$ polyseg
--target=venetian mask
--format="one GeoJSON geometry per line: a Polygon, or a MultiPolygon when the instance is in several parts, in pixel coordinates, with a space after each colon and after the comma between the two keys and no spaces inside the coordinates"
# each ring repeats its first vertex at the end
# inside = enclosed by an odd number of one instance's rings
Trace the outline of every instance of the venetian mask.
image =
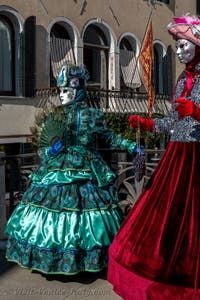
{"type": "Polygon", "coordinates": [[[60,96],[61,104],[64,105],[72,103],[76,96],[76,90],[79,86],[79,78],[73,78],[69,80],[68,85],[67,87],[60,87],[60,96]]]}
{"type": "Polygon", "coordinates": [[[196,45],[189,41],[185,39],[178,39],[176,42],[176,52],[180,62],[186,64],[190,62],[194,59],[195,55],[195,51],[196,45]]]}
{"type": "Polygon", "coordinates": [[[62,105],[64,105],[72,103],[76,96],[76,89],[68,87],[62,87],[64,88],[60,88],[60,100],[62,105]]]}

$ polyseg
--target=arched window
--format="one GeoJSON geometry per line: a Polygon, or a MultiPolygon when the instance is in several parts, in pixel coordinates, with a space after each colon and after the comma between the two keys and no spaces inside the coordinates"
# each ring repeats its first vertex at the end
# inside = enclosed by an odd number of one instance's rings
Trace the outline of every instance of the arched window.
{"type": "Polygon", "coordinates": [[[131,37],[127,36],[123,38],[122,39],[120,43],[120,84],[121,88],[137,88],[141,86],[141,81],[140,79],[138,67],[137,60],[136,56],[137,48],[136,40],[131,37]]]}
{"type": "Polygon", "coordinates": [[[12,24],[8,18],[6,16],[0,15],[0,75],[1,73],[0,80],[0,94],[3,95],[14,95],[15,91],[15,76],[14,72],[15,68],[14,57],[14,29],[12,24]]]}
{"type": "Polygon", "coordinates": [[[69,61],[73,63],[75,62],[73,47],[71,39],[67,29],[65,27],[64,22],[63,24],[57,23],[55,23],[52,28],[51,30],[50,37],[50,86],[56,86],[56,80],[59,73],[59,71],[61,67],[65,62],[69,61]]]}
{"type": "Polygon", "coordinates": [[[108,54],[109,48],[107,39],[103,31],[98,26],[94,25],[89,25],[84,34],[84,63],[89,71],[90,76],[88,84],[88,88],[101,88],[108,89],[108,54]]]}
{"type": "Polygon", "coordinates": [[[166,67],[166,62],[165,58],[166,54],[163,47],[160,43],[155,43],[154,46],[154,82],[155,92],[158,94],[164,94],[167,92],[168,76],[167,78],[166,67]]]}
{"type": "Polygon", "coordinates": [[[154,84],[156,93],[159,94],[172,95],[174,83],[174,76],[172,71],[175,59],[175,54],[171,47],[166,48],[164,44],[161,43],[163,42],[158,41],[156,42],[155,42],[153,46],[154,50],[154,84]]]}
{"type": "Polygon", "coordinates": [[[197,15],[200,15],[200,1],[198,0],[196,0],[196,11],[197,15]]]}

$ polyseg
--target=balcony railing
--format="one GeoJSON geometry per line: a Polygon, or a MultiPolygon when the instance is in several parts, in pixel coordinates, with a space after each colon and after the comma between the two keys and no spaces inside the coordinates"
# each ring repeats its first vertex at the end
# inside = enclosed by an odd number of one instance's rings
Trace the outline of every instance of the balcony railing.
{"type": "MultiPolygon", "coordinates": [[[[134,113],[148,113],[148,99],[146,93],[138,93],[128,90],[119,91],[111,90],[103,90],[99,89],[97,90],[89,90],[87,93],[87,101],[89,106],[101,109],[104,112],[108,112],[125,113],[129,112],[134,113]]],[[[57,88],[46,88],[44,89],[38,89],[36,92],[36,97],[39,99],[38,104],[39,107],[44,108],[53,105],[60,105],[58,90],[57,88]]],[[[153,113],[164,115],[168,113],[171,107],[170,97],[169,95],[157,94],[155,98],[153,113]]]]}

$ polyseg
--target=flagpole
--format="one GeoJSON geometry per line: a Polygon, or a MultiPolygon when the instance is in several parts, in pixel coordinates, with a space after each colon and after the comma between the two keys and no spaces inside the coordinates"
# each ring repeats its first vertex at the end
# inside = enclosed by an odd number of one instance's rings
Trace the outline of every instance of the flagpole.
{"type": "MultiPolygon", "coordinates": [[[[136,62],[135,68],[132,76],[131,83],[132,83],[136,70],[136,69],[138,66],[138,61],[140,58],[141,54],[143,50],[144,42],[146,40],[147,32],[149,32],[149,27],[152,16],[153,10],[151,7],[151,9],[146,26],[144,35],[142,41],[139,53],[137,57],[136,62]]],[[[138,120],[138,127],[136,133],[136,142],[138,145],[139,148],[140,146],[140,126],[139,117],[138,120]]],[[[152,115],[152,106],[149,105],[149,87],[147,91],[148,97],[148,116],[151,117],[152,115]]],[[[143,83],[147,89],[146,84],[143,83]]],[[[127,95],[128,97],[128,92],[127,95]]],[[[152,89],[152,87],[150,88],[152,89]]],[[[150,91],[152,92],[152,90],[150,91]]],[[[152,24],[151,25],[152,27],[152,24]]],[[[152,31],[152,28],[151,29],[152,31]]],[[[140,72],[139,73],[140,75],[140,72]]]]}
{"type": "Polygon", "coordinates": [[[145,29],[145,33],[144,33],[140,49],[139,53],[136,59],[136,60],[135,68],[130,82],[131,84],[135,75],[138,63],[138,62],[141,52],[143,45],[147,32],[149,24],[150,23],[153,11],[152,7],[148,18],[147,24],[145,29]]]}

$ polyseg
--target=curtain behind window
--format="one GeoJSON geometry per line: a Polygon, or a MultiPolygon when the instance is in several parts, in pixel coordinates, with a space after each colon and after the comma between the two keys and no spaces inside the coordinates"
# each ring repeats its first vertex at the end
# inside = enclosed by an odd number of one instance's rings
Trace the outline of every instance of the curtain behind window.
{"type": "Polygon", "coordinates": [[[134,51],[132,51],[124,49],[120,49],[120,63],[121,71],[124,83],[127,87],[133,88],[137,88],[141,86],[141,81],[139,73],[138,68],[136,65],[136,60],[135,56],[134,51]]]}
{"type": "Polygon", "coordinates": [[[13,88],[12,77],[12,67],[13,69],[12,63],[13,65],[12,56],[12,31],[10,26],[5,20],[0,17],[0,75],[0,92],[12,92],[13,88]]]}
{"type": "Polygon", "coordinates": [[[73,51],[72,44],[71,40],[60,38],[59,38],[52,36],[51,39],[50,47],[51,59],[51,65],[54,78],[58,79],[57,78],[59,74],[60,70],[64,63],[69,62],[75,63],[74,53],[73,51]]]}

